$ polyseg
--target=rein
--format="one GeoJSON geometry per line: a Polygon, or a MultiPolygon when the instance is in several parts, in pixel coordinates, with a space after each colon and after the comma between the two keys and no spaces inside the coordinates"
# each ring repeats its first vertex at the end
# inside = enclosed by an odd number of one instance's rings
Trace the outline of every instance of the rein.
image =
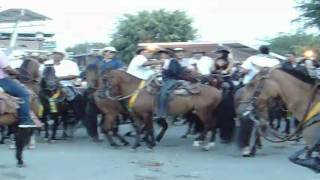
{"type": "Polygon", "coordinates": [[[260,82],[254,92],[253,95],[250,100],[239,102],[242,103],[250,103],[246,109],[247,111],[242,114],[245,116],[249,115],[249,119],[253,121],[254,123],[258,125],[257,129],[260,135],[266,140],[273,143],[280,143],[288,141],[293,141],[301,139],[303,137],[298,137],[293,139],[293,137],[297,136],[303,129],[311,126],[317,122],[317,121],[311,123],[306,126],[305,125],[309,122],[308,119],[306,119],[310,111],[312,103],[313,103],[318,89],[320,86],[320,82],[317,82],[314,86],[312,90],[312,94],[311,95],[306,109],[302,120],[298,125],[295,131],[286,137],[281,137],[276,133],[278,132],[273,131],[273,135],[280,140],[273,140],[269,138],[263,133],[262,132],[259,120],[256,119],[254,115],[256,112],[254,108],[255,102],[255,101],[260,94],[263,87],[262,79],[263,80],[267,79],[271,71],[269,71],[268,76],[264,76],[258,81],[260,82]]]}
{"type": "MultiPolygon", "coordinates": [[[[154,75],[146,81],[142,87],[139,87],[131,93],[127,94],[129,95],[121,96],[119,96],[111,97],[108,93],[108,97],[106,98],[110,98],[112,100],[120,101],[130,98],[135,95],[137,94],[143,89],[149,86],[153,80],[157,78],[158,74],[156,74],[154,75]]],[[[105,91],[104,89],[103,91],[105,91]]],[[[108,89],[107,90],[108,92],[108,89]]]]}

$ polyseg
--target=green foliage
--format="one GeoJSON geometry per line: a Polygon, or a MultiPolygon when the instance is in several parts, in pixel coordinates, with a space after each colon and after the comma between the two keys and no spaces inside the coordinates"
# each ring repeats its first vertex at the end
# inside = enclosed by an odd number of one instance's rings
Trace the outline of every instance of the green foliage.
{"type": "Polygon", "coordinates": [[[69,52],[74,52],[74,54],[83,54],[87,53],[92,49],[101,49],[107,46],[107,44],[103,43],[99,43],[95,42],[97,43],[84,43],[78,44],[72,47],[69,47],[65,50],[69,52]]]}
{"type": "Polygon", "coordinates": [[[299,32],[295,34],[280,34],[279,36],[266,40],[270,43],[270,47],[273,52],[284,55],[287,52],[292,51],[302,56],[304,51],[310,49],[317,51],[319,51],[320,49],[320,36],[302,33],[303,32],[299,32]]]}
{"type": "Polygon", "coordinates": [[[303,22],[304,23],[306,27],[318,27],[316,28],[320,29],[320,0],[298,0],[298,5],[297,7],[299,11],[300,9],[301,14],[298,20],[303,22]]]}
{"type": "Polygon", "coordinates": [[[134,55],[136,50],[139,43],[156,42],[182,42],[195,39],[196,30],[192,28],[192,19],[187,16],[185,12],[181,11],[175,11],[171,12],[163,10],[151,11],[142,11],[137,13],[136,15],[126,14],[124,16],[119,22],[117,26],[116,32],[112,36],[111,45],[117,48],[120,52],[120,56],[125,62],[129,62],[134,55]]]}

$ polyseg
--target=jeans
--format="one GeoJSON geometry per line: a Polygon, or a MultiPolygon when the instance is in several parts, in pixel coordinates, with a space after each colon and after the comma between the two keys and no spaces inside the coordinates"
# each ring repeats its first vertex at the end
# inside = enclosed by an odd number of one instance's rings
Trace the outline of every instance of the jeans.
{"type": "Polygon", "coordinates": [[[18,115],[20,125],[21,124],[32,121],[31,119],[30,112],[30,95],[28,91],[21,85],[17,82],[9,78],[3,78],[5,79],[0,79],[0,87],[2,87],[6,93],[19,98],[23,101],[18,110],[18,115]]]}
{"type": "Polygon", "coordinates": [[[164,81],[164,83],[160,90],[160,93],[158,97],[158,110],[157,115],[160,117],[166,117],[168,112],[168,102],[170,95],[174,89],[180,85],[180,83],[176,80],[169,79],[169,80],[164,81]]]}

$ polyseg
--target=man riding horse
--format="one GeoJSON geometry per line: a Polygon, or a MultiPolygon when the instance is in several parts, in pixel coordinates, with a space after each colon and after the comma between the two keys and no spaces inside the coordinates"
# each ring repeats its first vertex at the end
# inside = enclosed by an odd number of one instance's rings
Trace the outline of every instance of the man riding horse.
{"type": "Polygon", "coordinates": [[[8,58],[7,57],[1,50],[0,53],[0,87],[7,93],[13,96],[20,98],[22,101],[18,110],[18,114],[19,126],[21,128],[33,128],[37,127],[33,121],[31,117],[30,106],[30,98],[31,100],[30,93],[23,86],[16,81],[12,80],[9,76],[10,75],[18,75],[18,72],[10,67],[8,58]]]}
{"type": "MultiPolygon", "coordinates": [[[[65,59],[66,55],[66,53],[62,50],[54,50],[53,52],[52,59],[45,62],[45,66],[52,66],[54,69],[54,74],[56,77],[58,81],[61,88],[62,93],[66,96],[65,97],[67,103],[73,111],[74,115],[76,119],[76,124],[83,116],[83,112],[81,101],[82,103],[82,98],[80,94],[75,88],[73,82],[78,77],[80,73],[78,66],[75,62],[71,61],[72,60],[65,59]]],[[[51,99],[50,100],[46,98],[45,97],[46,101],[54,100],[60,97],[53,97],[56,95],[52,95],[51,99]]],[[[51,111],[55,109],[54,107],[51,111]]],[[[65,136],[68,134],[64,134],[65,136]]],[[[56,93],[59,94],[61,93],[56,93]]]]}
{"type": "MultiPolygon", "coordinates": [[[[99,142],[98,131],[97,127],[98,127],[97,115],[99,114],[99,111],[94,100],[93,94],[95,91],[97,87],[92,87],[88,87],[86,91],[85,92],[86,103],[85,108],[85,112],[86,116],[85,125],[87,128],[88,133],[91,138],[92,138],[94,142],[99,142]]],[[[88,65],[87,70],[88,68],[92,68],[97,69],[99,77],[100,76],[101,76],[108,71],[121,68],[124,66],[123,62],[119,59],[117,59],[115,55],[116,55],[117,51],[114,47],[105,47],[102,51],[102,53],[103,59],[98,59],[92,64],[88,65]]],[[[93,85],[97,86],[97,84],[93,85]]]]}

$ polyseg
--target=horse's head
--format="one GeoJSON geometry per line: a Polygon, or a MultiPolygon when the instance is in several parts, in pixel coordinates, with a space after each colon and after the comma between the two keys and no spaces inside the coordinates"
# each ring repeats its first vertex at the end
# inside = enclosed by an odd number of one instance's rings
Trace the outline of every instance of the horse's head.
{"type": "Polygon", "coordinates": [[[99,77],[98,72],[98,67],[94,64],[90,64],[86,69],[85,73],[86,73],[85,75],[88,87],[93,88],[98,88],[99,77]]]}
{"type": "Polygon", "coordinates": [[[256,75],[250,83],[238,90],[235,94],[235,106],[236,112],[240,121],[239,142],[239,146],[243,147],[247,146],[249,142],[252,135],[252,129],[256,124],[256,127],[264,133],[267,130],[269,117],[270,100],[272,100],[279,96],[279,87],[277,83],[270,77],[271,69],[265,69],[256,75]]]}
{"type": "Polygon", "coordinates": [[[221,89],[222,87],[223,80],[222,77],[216,74],[211,74],[213,75],[210,75],[207,77],[208,85],[215,87],[218,89],[221,89]]]}
{"type": "Polygon", "coordinates": [[[48,91],[56,91],[59,87],[59,83],[58,79],[55,74],[55,71],[53,66],[49,66],[44,69],[43,74],[41,85],[41,88],[48,91]]]}
{"type": "Polygon", "coordinates": [[[114,98],[120,95],[120,85],[122,81],[122,78],[120,72],[116,70],[112,70],[108,72],[102,77],[103,79],[103,84],[104,88],[106,91],[106,95],[110,98],[114,98]]]}
{"type": "Polygon", "coordinates": [[[30,57],[26,57],[21,65],[19,69],[19,75],[18,79],[22,82],[25,83],[34,82],[38,82],[40,77],[39,74],[39,68],[40,64],[34,59],[30,57]]]}

